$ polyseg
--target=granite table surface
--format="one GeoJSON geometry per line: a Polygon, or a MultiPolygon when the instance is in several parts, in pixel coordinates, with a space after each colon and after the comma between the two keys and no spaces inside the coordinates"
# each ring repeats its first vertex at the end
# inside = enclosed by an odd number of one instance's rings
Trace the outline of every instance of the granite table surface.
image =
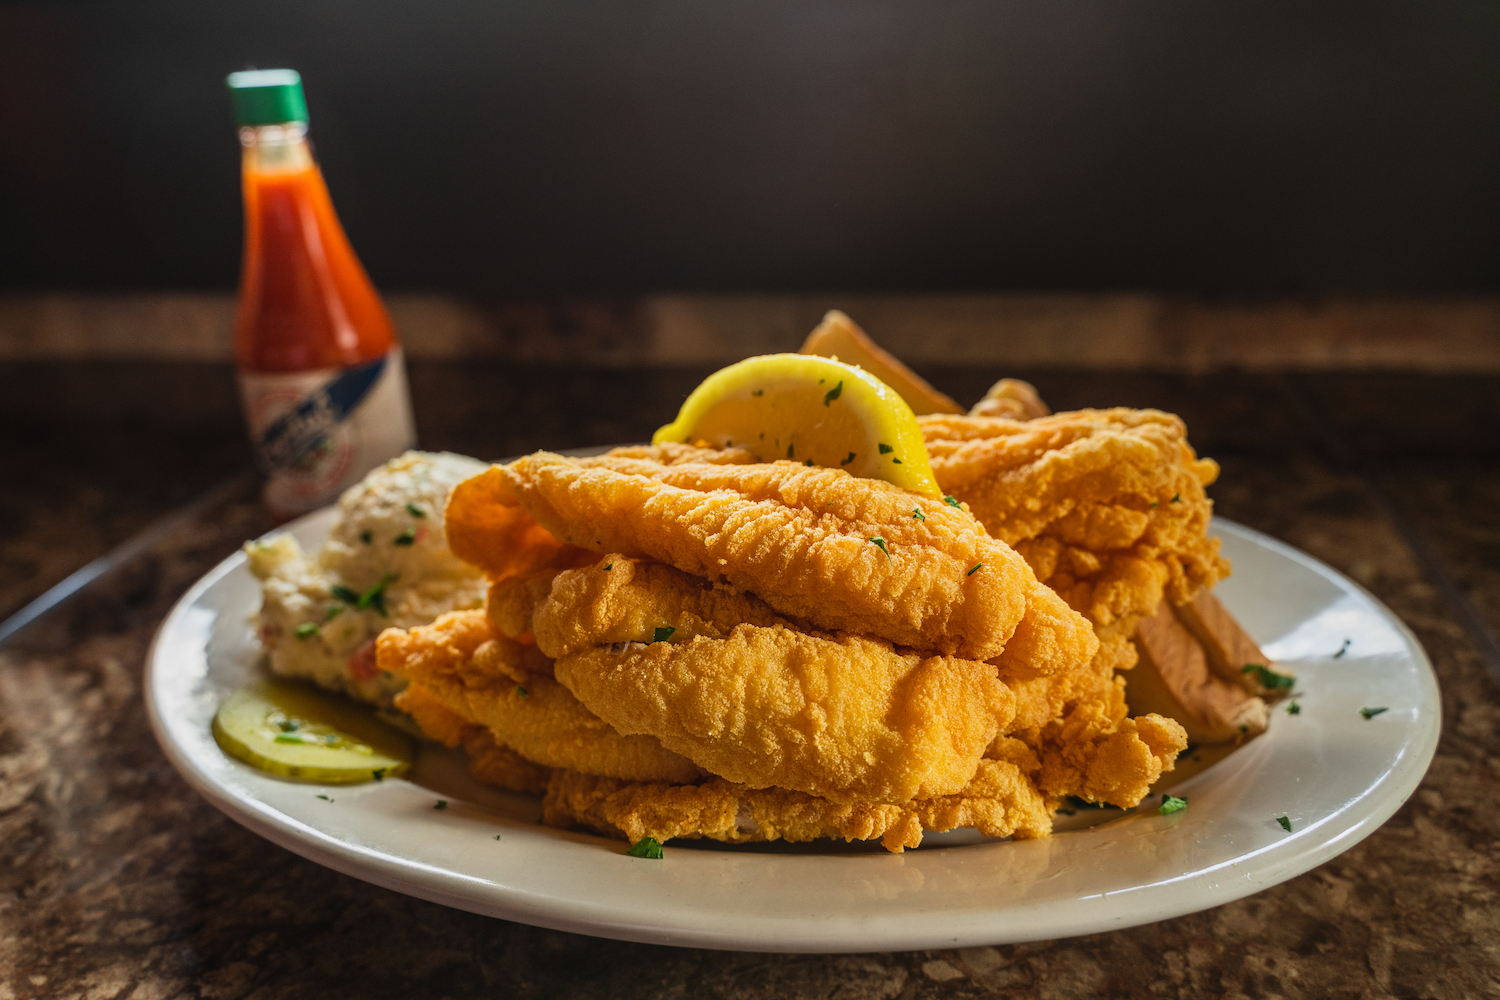
{"type": "MultiPolygon", "coordinates": [[[[1387,824],[1344,854],[1295,879],[1209,911],[1113,933],[1022,945],[878,954],[787,956],[670,948],[602,940],[481,917],[384,890],[301,859],[229,821],[184,785],[153,741],[140,699],[143,652],[166,609],[200,574],[269,525],[255,497],[228,370],[217,365],[135,365],[129,392],[106,365],[0,364],[0,412],[11,431],[0,455],[0,617],[9,614],[80,566],[158,522],[149,543],[0,649],[0,998],[543,997],[927,998],[932,997],[1500,997],[1500,852],[1500,666],[1494,645],[1500,614],[1500,377],[1398,374],[1176,375],[1066,371],[935,370],[925,373],[959,399],[974,399],[1000,374],[1029,376],[1054,407],[1149,405],[1183,414],[1199,452],[1218,458],[1224,473],[1210,492],[1219,513],[1291,543],[1349,574],[1396,611],[1422,640],[1443,690],[1443,738],[1423,785],[1387,824]],[[219,484],[217,497],[162,525],[158,519],[219,484]]],[[[435,363],[412,366],[412,386],[424,446],[490,456],[646,438],[706,372],[686,369],[603,370],[435,363]]]]}

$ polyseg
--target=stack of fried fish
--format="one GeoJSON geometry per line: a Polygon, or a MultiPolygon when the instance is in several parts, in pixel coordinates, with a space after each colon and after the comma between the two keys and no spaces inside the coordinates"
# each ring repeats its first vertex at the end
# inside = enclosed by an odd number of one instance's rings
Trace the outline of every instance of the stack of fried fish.
{"type": "MultiPolygon", "coordinates": [[[[428,627],[386,631],[378,641],[379,666],[410,681],[399,702],[435,740],[467,748],[476,777],[504,787],[545,792],[544,821],[629,838],[707,837],[729,842],[877,838],[891,851],[918,845],[924,832],[972,826],[988,836],[1044,837],[1064,796],[1134,806],[1187,743],[1178,723],[1152,714],[1130,719],[1093,625],[1137,613],[1122,593],[1159,576],[1158,588],[1175,586],[1173,575],[1072,554],[1101,532],[1134,530],[1140,558],[1166,528],[1119,528],[1089,506],[1032,516],[1030,533],[989,531],[965,505],[794,462],[757,463],[746,451],[661,444],[577,460],[543,452],[491,469],[455,489],[446,520],[452,550],[491,579],[485,609],[447,614],[428,627]]],[[[1193,473],[1181,499],[1201,498],[1203,477],[1193,473]]],[[[1204,557],[1181,573],[1213,572],[1213,554],[1204,557]]]]}

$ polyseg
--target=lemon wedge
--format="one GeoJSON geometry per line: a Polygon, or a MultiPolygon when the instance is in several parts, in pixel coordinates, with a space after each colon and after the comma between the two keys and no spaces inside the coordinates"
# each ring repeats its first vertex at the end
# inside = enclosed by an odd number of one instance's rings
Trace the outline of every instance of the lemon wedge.
{"type": "Polygon", "coordinates": [[[788,353],[753,357],[716,372],[701,383],[685,401],[676,420],[655,432],[652,443],[706,441],[715,447],[744,447],[761,461],[790,460],[808,465],[842,469],[858,477],[880,479],[928,496],[940,496],[916,417],[901,396],[878,378],[860,368],[823,357],[788,353]]]}

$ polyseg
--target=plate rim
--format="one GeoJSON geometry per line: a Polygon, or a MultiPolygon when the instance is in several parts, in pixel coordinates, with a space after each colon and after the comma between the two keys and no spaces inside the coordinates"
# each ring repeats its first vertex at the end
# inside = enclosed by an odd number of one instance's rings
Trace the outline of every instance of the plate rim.
{"type": "MultiPolygon", "coordinates": [[[[1119,900],[1151,885],[1103,895],[1092,908],[1070,922],[1042,921],[1023,928],[1000,928],[1008,908],[1002,902],[968,926],[937,929],[931,925],[883,927],[878,916],[790,919],[733,912],[732,929],[682,921],[633,922],[621,905],[547,895],[512,885],[500,900],[463,894],[459,887],[478,878],[349,842],[291,816],[249,794],[213,780],[173,738],[156,699],[162,640],[207,591],[247,562],[243,549],[231,554],[201,577],[175,602],[154,635],[147,652],[142,691],[152,732],[166,757],[187,784],[230,819],[291,852],[346,875],[411,896],[463,910],[562,931],[636,942],[708,949],[794,953],[861,953],[959,947],[1056,939],[1138,926],[1216,907],[1289,880],[1350,849],[1385,823],[1413,794],[1428,770],[1441,734],[1440,690],[1426,650],[1405,622],[1365,588],[1314,557],[1267,534],[1216,515],[1212,527],[1268,549],[1361,596],[1398,632],[1415,660],[1427,710],[1405,745],[1408,752],[1370,788],[1384,794],[1365,794],[1359,814],[1332,836],[1310,839],[1294,835],[1287,841],[1240,856],[1236,862],[1286,846],[1257,871],[1252,885],[1233,879],[1150,900],[1145,906],[1121,907],[1119,900]]],[[[321,508],[274,530],[287,531],[330,514],[331,508],[321,508]]],[[[1222,865],[1181,876],[1197,883],[1222,865]]],[[[1019,846],[1011,842],[977,847],[1019,846]]],[[[976,850],[972,846],[937,850],[976,850]]]]}

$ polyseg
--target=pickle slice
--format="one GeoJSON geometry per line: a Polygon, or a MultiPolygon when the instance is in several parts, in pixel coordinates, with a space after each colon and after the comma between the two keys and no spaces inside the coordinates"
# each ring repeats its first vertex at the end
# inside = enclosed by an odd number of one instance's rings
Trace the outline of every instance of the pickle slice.
{"type": "Polygon", "coordinates": [[[222,701],[211,727],[217,743],[228,754],[266,772],[301,781],[334,784],[354,784],[405,774],[414,756],[414,744],[408,737],[386,726],[361,707],[299,685],[266,680],[235,692],[222,701]]]}

